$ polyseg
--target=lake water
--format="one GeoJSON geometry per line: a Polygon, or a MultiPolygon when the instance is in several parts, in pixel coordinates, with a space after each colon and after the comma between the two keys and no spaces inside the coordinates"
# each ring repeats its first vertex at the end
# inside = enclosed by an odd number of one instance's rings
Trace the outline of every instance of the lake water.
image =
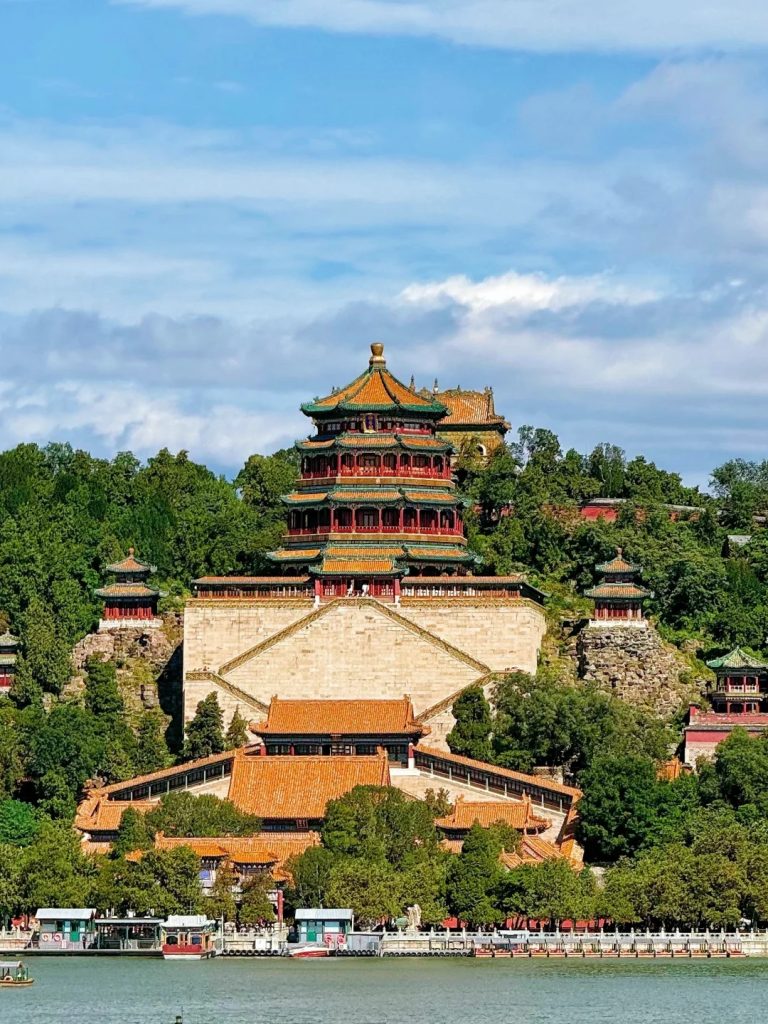
{"type": "Polygon", "coordinates": [[[184,1024],[406,1024],[617,1024],[745,1024],[763,1019],[768,998],[768,960],[709,961],[455,960],[366,960],[293,961],[264,959],[222,959],[200,963],[180,963],[149,960],[54,959],[28,958],[36,984],[27,990],[0,991],[0,1023],[10,1024],[173,1024],[175,1015],[183,1010],[184,1024]]]}

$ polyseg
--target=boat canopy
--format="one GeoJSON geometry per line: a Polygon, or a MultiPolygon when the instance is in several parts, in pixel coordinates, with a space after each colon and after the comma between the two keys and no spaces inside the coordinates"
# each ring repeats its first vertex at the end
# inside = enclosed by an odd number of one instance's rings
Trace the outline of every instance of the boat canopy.
{"type": "Polygon", "coordinates": [[[215,926],[216,922],[210,920],[204,915],[170,915],[162,926],[167,930],[178,929],[202,929],[215,926]]]}
{"type": "Polygon", "coordinates": [[[0,961],[0,971],[15,970],[22,969],[24,965],[22,961],[0,961]]]}

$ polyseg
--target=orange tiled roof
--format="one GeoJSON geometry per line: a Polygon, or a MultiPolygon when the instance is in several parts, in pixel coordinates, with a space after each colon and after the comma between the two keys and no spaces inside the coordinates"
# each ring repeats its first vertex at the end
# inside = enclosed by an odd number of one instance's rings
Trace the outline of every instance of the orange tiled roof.
{"type": "Polygon", "coordinates": [[[272,557],[279,560],[300,559],[312,559],[317,558],[320,554],[321,548],[283,548],[274,552],[272,557]]]}
{"type": "MultiPolygon", "coordinates": [[[[91,790],[86,800],[107,795],[127,789],[162,780],[198,768],[233,760],[236,751],[230,750],[190,761],[136,777],[120,782],[113,783],[95,790],[91,790]]],[[[133,806],[139,801],[132,801],[133,806]]]]}
{"type": "Polygon", "coordinates": [[[563,858],[568,860],[576,869],[580,869],[582,865],[566,856],[558,846],[538,836],[523,836],[518,850],[513,853],[503,852],[500,858],[502,865],[510,870],[520,866],[538,864],[548,860],[563,858]]]}
{"type": "Polygon", "coordinates": [[[637,598],[639,599],[651,596],[649,591],[644,588],[632,583],[616,583],[604,582],[599,584],[595,587],[584,591],[584,596],[595,599],[614,599],[637,598]]]}
{"type": "Polygon", "coordinates": [[[253,838],[262,840],[263,844],[277,855],[278,862],[281,866],[292,857],[301,855],[306,849],[320,845],[320,834],[315,831],[293,833],[287,832],[262,832],[253,838]]]}
{"type": "Polygon", "coordinates": [[[367,557],[378,558],[393,558],[402,557],[404,553],[402,545],[391,545],[387,544],[377,545],[368,545],[364,544],[356,545],[330,544],[325,549],[325,557],[338,558],[347,558],[362,559],[367,557]]]}
{"type": "Polygon", "coordinates": [[[364,448],[389,448],[397,446],[397,437],[393,434],[384,435],[376,434],[345,434],[338,439],[341,447],[364,448]]]}
{"type": "Polygon", "coordinates": [[[332,497],[336,500],[352,501],[353,502],[370,501],[375,503],[389,501],[400,501],[401,495],[398,490],[381,488],[373,489],[364,489],[338,488],[333,492],[332,497]]]}
{"type": "Polygon", "coordinates": [[[341,405],[348,408],[388,407],[394,405],[417,409],[422,408],[426,411],[431,411],[435,404],[431,398],[427,398],[412,391],[398,380],[384,367],[373,366],[345,387],[311,404],[313,406],[331,410],[341,405]]]}
{"type": "Polygon", "coordinates": [[[599,573],[608,574],[616,573],[625,574],[640,572],[641,566],[630,562],[623,556],[623,551],[620,547],[616,549],[616,555],[612,560],[597,565],[596,568],[599,573]]]}
{"type": "Polygon", "coordinates": [[[498,415],[495,410],[492,390],[488,389],[484,392],[470,391],[464,391],[460,389],[450,389],[446,391],[434,393],[434,398],[446,406],[448,412],[438,426],[487,426],[491,425],[508,428],[503,416],[498,415]]]}
{"type": "Polygon", "coordinates": [[[389,769],[386,753],[375,756],[255,756],[238,752],[235,758],[228,797],[243,812],[257,815],[264,819],[323,819],[328,801],[340,797],[359,785],[384,786],[390,783],[389,769]]]}
{"type": "Polygon", "coordinates": [[[438,827],[453,831],[468,830],[477,822],[485,828],[500,821],[519,831],[543,831],[551,825],[550,820],[534,815],[529,798],[519,801],[494,801],[470,802],[459,796],[451,813],[435,822],[438,827]]]}
{"type": "Polygon", "coordinates": [[[297,503],[301,502],[310,503],[316,502],[317,503],[324,501],[328,495],[328,491],[295,491],[285,495],[284,499],[286,502],[297,503]]]}
{"type": "Polygon", "coordinates": [[[188,846],[199,858],[228,859],[235,863],[246,863],[272,865],[278,862],[279,856],[268,843],[268,834],[261,833],[248,837],[167,837],[159,833],[155,839],[155,850],[170,850],[188,846]]]}
{"type": "Polygon", "coordinates": [[[674,758],[657,764],[657,779],[664,781],[673,781],[681,776],[683,768],[682,762],[677,758],[674,758]]]}
{"type": "Polygon", "coordinates": [[[404,491],[404,495],[407,500],[414,503],[429,503],[433,502],[458,504],[457,495],[452,492],[436,490],[428,493],[421,491],[404,491]]]}
{"type": "Polygon", "coordinates": [[[111,852],[112,846],[112,842],[84,840],[80,843],[80,850],[84,855],[89,856],[105,855],[111,852]]]}
{"type": "Polygon", "coordinates": [[[302,410],[308,414],[331,412],[335,409],[353,411],[400,409],[408,411],[440,415],[445,408],[430,396],[418,394],[398,380],[387,370],[383,354],[383,346],[375,342],[371,347],[372,355],[369,361],[369,368],[348,385],[323,398],[302,405],[302,410]]]}
{"type": "Polygon", "coordinates": [[[440,847],[447,852],[457,855],[461,853],[463,848],[463,839],[445,839],[445,838],[440,841],[440,847]]]}
{"type": "Polygon", "coordinates": [[[491,771],[496,774],[525,784],[538,789],[546,789],[552,792],[571,797],[573,801],[579,800],[583,793],[577,788],[564,785],[543,777],[539,777],[489,764],[443,750],[432,748],[421,743],[417,749],[440,759],[483,771],[491,771]]]}
{"type": "MultiPolygon", "coordinates": [[[[454,542],[441,548],[437,547],[424,547],[408,545],[408,555],[414,558],[429,559],[456,558],[467,558],[467,552],[466,548],[456,546],[454,542]]],[[[415,579],[419,580],[423,579],[431,582],[436,579],[443,582],[447,580],[455,581],[455,577],[408,577],[407,582],[411,583],[415,579]]],[[[467,579],[474,579],[474,577],[470,577],[467,579]]]]}
{"type": "MultiPolygon", "coordinates": [[[[140,813],[145,813],[157,806],[155,802],[147,800],[127,801],[109,801],[108,796],[95,795],[87,798],[80,804],[74,823],[76,828],[85,832],[117,831],[121,823],[123,814],[129,807],[140,813]]],[[[98,794],[104,794],[104,790],[99,790],[98,794]]]]}
{"type": "Polygon", "coordinates": [[[422,727],[414,718],[411,700],[407,697],[397,700],[285,700],[273,697],[270,703],[267,721],[253,725],[253,731],[258,734],[301,735],[325,735],[332,734],[355,735],[421,733],[422,727]]]}
{"type": "Polygon", "coordinates": [[[392,559],[369,559],[365,558],[351,559],[333,559],[326,558],[323,563],[322,568],[323,575],[340,574],[362,575],[373,574],[390,574],[397,571],[392,559]]]}
{"type": "Polygon", "coordinates": [[[287,576],[208,576],[195,579],[193,583],[199,585],[220,585],[227,584],[261,586],[276,585],[293,586],[309,582],[310,576],[287,576]]]}
{"type": "Polygon", "coordinates": [[[311,438],[298,442],[297,447],[303,449],[315,450],[332,448],[336,442],[336,438],[323,439],[323,440],[312,438],[311,438]]]}
{"type": "MultiPolygon", "coordinates": [[[[502,851],[499,857],[500,864],[509,870],[525,865],[533,865],[538,864],[546,860],[563,858],[568,860],[575,870],[580,870],[583,864],[566,855],[557,845],[536,835],[522,835],[519,848],[516,852],[502,851]]],[[[450,853],[458,855],[463,850],[464,839],[443,839],[440,844],[441,848],[450,853]]]]}
{"type": "Polygon", "coordinates": [[[409,448],[435,449],[441,451],[445,450],[449,443],[441,439],[436,437],[408,435],[398,435],[403,443],[409,448]]]}

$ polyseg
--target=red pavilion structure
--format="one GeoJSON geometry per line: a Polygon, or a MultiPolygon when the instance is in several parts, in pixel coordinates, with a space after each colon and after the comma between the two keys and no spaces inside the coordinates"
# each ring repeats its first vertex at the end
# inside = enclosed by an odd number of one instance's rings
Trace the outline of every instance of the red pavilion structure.
{"type": "Polygon", "coordinates": [[[617,548],[615,557],[609,561],[596,566],[596,570],[602,577],[596,586],[584,592],[585,596],[594,600],[595,610],[590,625],[601,627],[618,625],[645,626],[646,621],[643,615],[643,601],[653,594],[638,583],[637,578],[643,568],[625,559],[621,548],[617,548]]]}
{"type": "Polygon", "coordinates": [[[161,595],[160,591],[148,585],[148,578],[156,571],[156,567],[141,561],[135,557],[134,549],[130,548],[127,557],[118,562],[107,565],[106,570],[115,577],[114,582],[95,591],[96,595],[104,600],[102,615],[98,630],[126,628],[153,628],[161,625],[157,610],[158,600],[161,595]]]}

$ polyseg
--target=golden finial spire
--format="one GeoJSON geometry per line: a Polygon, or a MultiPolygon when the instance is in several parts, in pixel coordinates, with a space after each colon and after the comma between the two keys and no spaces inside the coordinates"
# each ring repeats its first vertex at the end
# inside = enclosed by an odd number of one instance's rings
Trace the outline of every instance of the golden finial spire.
{"type": "Polygon", "coordinates": [[[371,356],[369,362],[370,366],[386,366],[386,361],[383,356],[384,346],[382,342],[375,342],[371,344],[371,356]]]}

